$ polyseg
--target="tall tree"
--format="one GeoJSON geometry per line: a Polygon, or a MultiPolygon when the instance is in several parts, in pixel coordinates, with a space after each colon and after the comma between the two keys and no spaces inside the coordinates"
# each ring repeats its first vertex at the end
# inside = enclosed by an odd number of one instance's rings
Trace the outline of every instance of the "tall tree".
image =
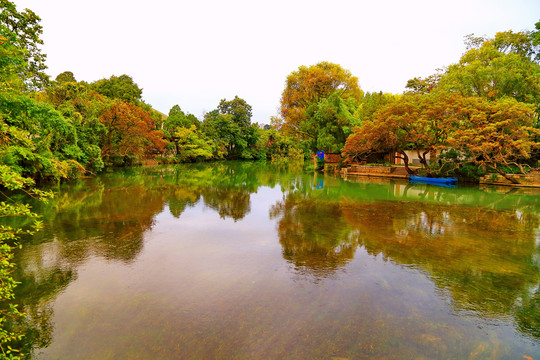
{"type": "Polygon", "coordinates": [[[540,45],[540,21],[535,24],[535,31],[531,32],[531,36],[532,42],[535,47],[536,53],[535,58],[536,62],[540,62],[540,49],[539,51],[540,45]]]}
{"type": "Polygon", "coordinates": [[[58,83],[73,82],[77,82],[73,73],[74,72],[69,71],[65,71],[65,72],[59,74],[55,79],[56,82],[58,83]]]}
{"type": "Polygon", "coordinates": [[[92,83],[92,88],[99,93],[113,99],[119,99],[126,102],[135,103],[142,101],[142,90],[133,80],[130,76],[123,74],[125,75],[117,76],[114,75],[107,79],[102,79],[92,83]]]}
{"type": "Polygon", "coordinates": [[[230,158],[252,158],[254,154],[251,154],[250,147],[256,144],[258,137],[258,133],[256,129],[256,125],[251,124],[252,107],[243,99],[236,96],[233,100],[229,101],[222,99],[217,109],[206,114],[203,126],[206,134],[217,143],[221,144],[221,148],[225,150],[224,155],[230,158]]]}
{"type": "Polygon", "coordinates": [[[327,62],[322,62],[308,67],[304,66],[300,66],[298,70],[293,72],[287,77],[286,86],[282,94],[281,103],[281,115],[282,119],[281,128],[291,134],[299,135],[302,138],[309,136],[301,128],[301,124],[306,121],[306,112],[309,107],[336,92],[342,99],[347,100],[360,101],[362,93],[359,87],[357,77],[352,76],[351,72],[344,69],[339,65],[327,62]]]}
{"type": "Polygon", "coordinates": [[[24,62],[20,63],[17,70],[18,76],[22,79],[28,90],[43,89],[48,83],[49,79],[48,75],[44,72],[47,68],[45,64],[46,55],[42,53],[40,47],[43,43],[41,37],[42,33],[41,18],[28,8],[21,12],[17,11],[15,4],[8,0],[0,0],[0,35],[4,41],[12,45],[21,51],[24,62]]]}
{"type": "Polygon", "coordinates": [[[468,45],[469,49],[461,58],[459,63],[449,66],[446,72],[441,78],[439,85],[443,90],[460,94],[464,96],[477,96],[493,100],[505,97],[512,97],[518,101],[540,105],[540,65],[533,61],[534,50],[533,43],[529,33],[508,31],[497,33],[493,39],[468,37],[468,45]]]}
{"type": "Polygon", "coordinates": [[[381,108],[387,104],[397,99],[397,96],[387,93],[380,92],[368,93],[364,94],[357,109],[354,114],[354,120],[358,122],[350,125],[356,126],[365,121],[369,121],[373,120],[374,114],[381,108]]]}
{"type": "Polygon", "coordinates": [[[306,120],[299,124],[299,131],[305,134],[305,138],[309,144],[310,149],[313,153],[318,150],[322,150],[333,153],[340,152],[348,136],[352,131],[351,124],[355,123],[354,113],[356,109],[356,102],[350,99],[345,100],[337,93],[332,93],[330,96],[310,105],[306,111],[306,120]]]}
{"type": "Polygon", "coordinates": [[[236,123],[240,126],[245,127],[251,125],[252,107],[243,99],[236,96],[233,100],[229,101],[222,99],[218,105],[218,109],[221,114],[229,114],[233,116],[232,121],[236,123]]]}

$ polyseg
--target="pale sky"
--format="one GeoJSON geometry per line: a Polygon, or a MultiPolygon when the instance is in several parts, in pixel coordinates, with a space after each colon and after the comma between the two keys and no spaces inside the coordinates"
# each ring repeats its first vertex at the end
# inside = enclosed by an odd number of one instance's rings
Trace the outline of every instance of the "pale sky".
{"type": "Polygon", "coordinates": [[[29,8],[42,17],[44,52],[47,56],[48,73],[53,79],[62,71],[72,71],[77,80],[90,82],[113,75],[129,74],[143,90],[143,100],[165,114],[175,104],[202,120],[202,112],[214,110],[223,98],[230,100],[236,95],[246,100],[253,108],[252,122],[269,123],[270,116],[276,115],[287,75],[304,65],[312,65],[322,61],[337,63],[358,77],[360,86],[364,91],[402,93],[408,79],[433,74],[437,69],[457,62],[465,50],[463,39],[468,34],[493,36],[495,32],[533,30],[536,22],[540,21],[540,0],[456,0],[448,1],[426,0],[327,0],[276,0],[268,1],[246,0],[151,0],[14,0],[18,10],[29,8]]]}

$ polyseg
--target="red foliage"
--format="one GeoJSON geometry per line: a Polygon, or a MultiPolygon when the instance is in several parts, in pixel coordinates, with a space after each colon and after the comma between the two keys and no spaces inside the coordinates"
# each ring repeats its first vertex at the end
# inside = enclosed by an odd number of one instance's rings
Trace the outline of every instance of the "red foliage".
{"type": "Polygon", "coordinates": [[[156,130],[156,125],[148,112],[141,108],[133,104],[120,101],[115,101],[101,113],[100,119],[107,129],[107,133],[105,137],[102,149],[102,154],[104,158],[111,157],[127,157],[125,156],[140,158],[149,153],[162,152],[167,142],[163,139],[164,135],[161,130],[156,130]]]}

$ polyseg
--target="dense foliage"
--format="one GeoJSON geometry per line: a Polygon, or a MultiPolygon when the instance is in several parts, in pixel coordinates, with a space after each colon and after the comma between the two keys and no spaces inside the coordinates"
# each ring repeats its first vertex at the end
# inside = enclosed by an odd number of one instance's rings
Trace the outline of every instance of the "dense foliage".
{"type": "Polygon", "coordinates": [[[443,71],[425,78],[414,78],[407,83],[408,90],[404,95],[385,104],[363,120],[347,140],[342,153],[351,161],[365,159],[375,153],[389,153],[403,159],[410,174],[417,171],[408,167],[407,151],[415,151],[425,173],[431,174],[474,176],[488,172],[498,173],[514,183],[518,181],[508,173],[522,173],[532,166],[538,166],[538,120],[540,105],[540,66],[538,62],[538,32],[507,32],[496,33],[494,38],[466,36],[467,51],[457,64],[450,65],[443,71]],[[438,161],[428,161],[426,154],[438,154],[438,161]]]}
{"type": "Polygon", "coordinates": [[[350,133],[349,127],[354,124],[352,116],[363,94],[358,84],[358,78],[354,76],[347,70],[343,69],[340,65],[327,62],[322,62],[308,67],[302,66],[287,77],[286,86],[281,97],[281,118],[276,119],[275,124],[279,129],[301,141],[307,142],[306,147],[312,151],[319,149],[336,152],[342,147],[346,138],[350,133]]]}

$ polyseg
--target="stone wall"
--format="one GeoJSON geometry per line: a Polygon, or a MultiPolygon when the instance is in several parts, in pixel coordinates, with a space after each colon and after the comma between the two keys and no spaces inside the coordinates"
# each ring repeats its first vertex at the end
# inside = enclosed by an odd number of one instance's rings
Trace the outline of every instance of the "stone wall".
{"type": "Polygon", "coordinates": [[[489,174],[479,179],[480,184],[502,185],[511,186],[539,187],[540,187],[540,171],[533,171],[527,174],[511,174],[510,176],[515,179],[520,183],[518,184],[514,184],[509,180],[502,176],[498,174],[489,174]]]}
{"type": "Polygon", "coordinates": [[[350,167],[342,169],[342,173],[361,173],[384,174],[390,174],[395,171],[395,167],[387,166],[378,166],[356,165],[351,165],[350,167]]]}

